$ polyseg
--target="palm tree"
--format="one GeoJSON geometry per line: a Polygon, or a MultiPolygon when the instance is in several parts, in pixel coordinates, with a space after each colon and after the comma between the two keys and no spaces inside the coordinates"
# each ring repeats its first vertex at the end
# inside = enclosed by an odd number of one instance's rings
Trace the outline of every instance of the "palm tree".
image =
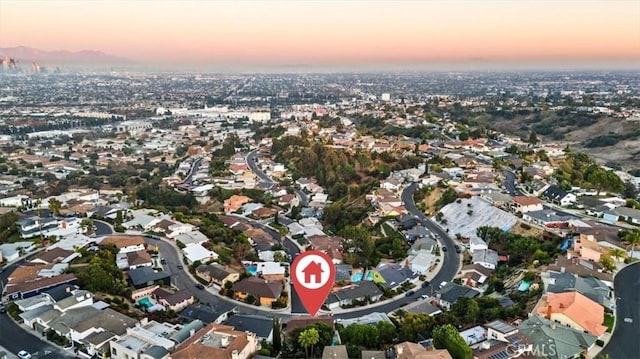
{"type": "Polygon", "coordinates": [[[618,261],[620,261],[620,259],[626,257],[627,254],[626,253],[623,249],[617,248],[611,248],[609,251],[609,255],[613,257],[618,261]]]}
{"type": "Polygon", "coordinates": [[[60,201],[54,198],[52,198],[51,200],[50,198],[48,205],[48,209],[52,212],[53,216],[58,216],[62,205],[60,201]]]}
{"type": "Polygon", "coordinates": [[[305,348],[306,359],[310,357],[309,353],[313,353],[313,346],[318,343],[320,338],[318,330],[315,328],[310,328],[301,332],[298,338],[298,343],[305,348]],[[308,349],[311,348],[311,350],[308,349]]]}
{"type": "Polygon", "coordinates": [[[635,251],[636,246],[640,245],[640,230],[634,229],[630,231],[629,231],[624,235],[623,239],[623,243],[627,246],[627,250],[630,250],[631,255],[629,256],[633,259],[633,254],[635,251]]]}

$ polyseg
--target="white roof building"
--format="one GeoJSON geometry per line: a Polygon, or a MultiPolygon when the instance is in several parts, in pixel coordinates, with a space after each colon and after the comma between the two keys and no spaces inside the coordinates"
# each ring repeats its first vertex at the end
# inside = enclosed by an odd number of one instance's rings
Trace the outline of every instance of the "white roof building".
{"type": "Polygon", "coordinates": [[[200,244],[194,243],[188,245],[184,248],[182,250],[189,263],[193,263],[196,261],[207,262],[211,260],[214,260],[218,258],[218,254],[214,252],[207,249],[200,244]]]}

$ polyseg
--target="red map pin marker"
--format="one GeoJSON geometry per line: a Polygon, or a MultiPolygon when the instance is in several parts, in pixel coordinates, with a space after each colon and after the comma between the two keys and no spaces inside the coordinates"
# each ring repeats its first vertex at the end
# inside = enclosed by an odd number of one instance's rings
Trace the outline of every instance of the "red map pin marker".
{"type": "Polygon", "coordinates": [[[307,251],[298,255],[294,260],[292,264],[291,279],[295,289],[303,305],[311,316],[315,316],[325,301],[331,290],[334,284],[336,272],[335,267],[330,257],[324,253],[319,251],[307,251]]]}

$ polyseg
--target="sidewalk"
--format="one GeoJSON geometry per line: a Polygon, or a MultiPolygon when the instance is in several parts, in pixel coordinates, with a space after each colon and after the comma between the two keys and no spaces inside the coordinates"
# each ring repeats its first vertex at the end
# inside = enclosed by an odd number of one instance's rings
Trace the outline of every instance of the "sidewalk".
{"type": "MultiPolygon", "coordinates": [[[[205,290],[220,299],[238,306],[242,306],[248,308],[250,308],[257,311],[261,311],[267,313],[282,313],[291,314],[291,288],[289,288],[288,299],[288,304],[286,308],[278,309],[273,309],[249,304],[226,297],[221,295],[214,290],[210,290],[210,287],[205,287],[205,290]]],[[[169,240],[165,240],[164,237],[162,240],[167,243],[175,250],[178,255],[178,258],[180,258],[180,250],[175,243],[169,240]]],[[[190,278],[193,282],[200,283],[193,275],[190,271],[185,269],[185,271],[190,278]]]]}
{"type": "MultiPolygon", "coordinates": [[[[320,309],[320,313],[329,315],[330,314],[338,314],[347,313],[360,310],[366,308],[373,308],[381,306],[400,300],[406,296],[406,292],[398,294],[394,297],[368,304],[365,306],[349,308],[345,309],[341,308],[334,309],[329,311],[321,310],[320,309]]],[[[440,260],[433,269],[426,274],[426,281],[431,281],[439,272],[443,264],[444,260],[444,255],[442,252],[438,258],[440,260]]],[[[414,290],[418,290],[422,289],[421,284],[425,282],[417,279],[412,282],[417,285],[414,290]]],[[[439,285],[436,283],[431,283],[432,289],[434,285],[439,285]]],[[[402,306],[400,306],[396,309],[401,309],[402,306]]]]}
{"type": "Polygon", "coordinates": [[[0,359],[17,359],[19,358],[15,355],[11,353],[6,349],[1,346],[0,347],[0,359]]]}

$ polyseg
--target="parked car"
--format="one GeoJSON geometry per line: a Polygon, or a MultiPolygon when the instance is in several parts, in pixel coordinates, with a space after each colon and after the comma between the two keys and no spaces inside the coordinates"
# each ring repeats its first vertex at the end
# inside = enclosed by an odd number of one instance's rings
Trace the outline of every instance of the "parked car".
{"type": "Polygon", "coordinates": [[[24,350],[22,350],[18,353],[18,357],[21,359],[31,359],[32,357],[30,353],[24,350]]]}
{"type": "Polygon", "coordinates": [[[6,309],[3,303],[0,303],[0,313],[5,313],[6,311],[6,309]]]}
{"type": "Polygon", "coordinates": [[[166,264],[166,259],[164,258],[162,258],[160,262],[162,264],[166,264]]]}
{"type": "Polygon", "coordinates": [[[456,252],[459,253],[461,253],[462,250],[460,246],[456,244],[454,247],[456,252]]]}
{"type": "Polygon", "coordinates": [[[199,283],[198,282],[195,286],[197,287],[195,288],[201,289],[201,290],[205,288],[203,284],[199,283]]]}
{"type": "Polygon", "coordinates": [[[447,252],[448,250],[446,246],[447,245],[442,245],[442,250],[443,252],[447,252]]]}
{"type": "Polygon", "coordinates": [[[177,268],[181,270],[185,269],[184,268],[183,265],[178,265],[177,268]]]}
{"type": "Polygon", "coordinates": [[[430,284],[430,282],[428,281],[426,281],[422,283],[422,287],[425,288],[429,286],[430,284]]]}
{"type": "Polygon", "coordinates": [[[406,294],[406,297],[409,297],[415,294],[415,291],[411,290],[412,291],[408,291],[406,294]]]}

